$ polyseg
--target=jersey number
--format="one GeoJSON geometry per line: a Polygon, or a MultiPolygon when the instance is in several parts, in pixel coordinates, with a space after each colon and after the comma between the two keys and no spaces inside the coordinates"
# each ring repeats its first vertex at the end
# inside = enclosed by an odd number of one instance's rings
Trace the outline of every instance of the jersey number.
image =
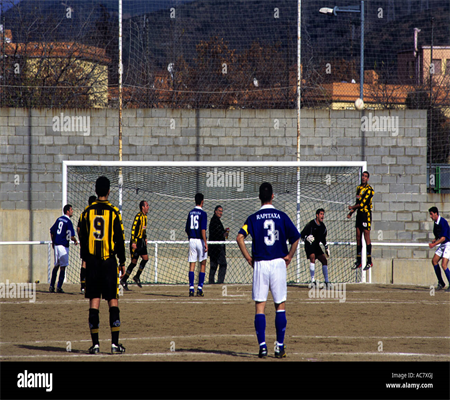
{"type": "Polygon", "coordinates": [[[264,221],[264,229],[267,229],[267,236],[264,237],[264,243],[268,246],[272,246],[275,242],[275,241],[279,239],[279,235],[277,230],[275,230],[275,224],[273,220],[269,219],[264,221]]]}
{"type": "MultiPolygon", "coordinates": [[[[58,225],[57,234],[60,235],[64,226],[64,222],[62,221],[60,221],[58,225]]],[[[70,241],[71,237],[71,232],[72,231],[68,230],[66,232],[66,240],[69,241],[70,241]]]]}
{"type": "Polygon", "coordinates": [[[199,216],[197,215],[191,215],[190,218],[191,222],[190,227],[190,229],[198,229],[199,225],[198,222],[199,216]]]}
{"type": "Polygon", "coordinates": [[[104,236],[105,232],[105,223],[103,217],[100,216],[96,216],[93,222],[93,226],[95,231],[93,232],[93,236],[98,240],[102,240],[104,236]]]}

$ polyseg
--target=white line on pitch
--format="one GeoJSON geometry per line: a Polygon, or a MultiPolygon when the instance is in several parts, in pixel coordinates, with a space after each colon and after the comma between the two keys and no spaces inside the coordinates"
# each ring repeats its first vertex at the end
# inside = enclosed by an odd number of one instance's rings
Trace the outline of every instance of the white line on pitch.
{"type": "Polygon", "coordinates": [[[450,358],[450,354],[444,354],[422,353],[412,353],[390,352],[311,352],[305,353],[302,352],[298,353],[290,353],[296,355],[309,355],[307,356],[321,355],[325,356],[334,355],[341,356],[339,355],[359,356],[363,355],[384,356],[413,356],[422,357],[426,356],[433,357],[441,357],[450,358]]]}
{"type": "Polygon", "coordinates": [[[445,339],[450,339],[450,336],[441,336],[437,337],[423,336],[326,336],[304,335],[292,335],[291,338],[303,338],[308,339],[306,338],[321,339],[362,339],[360,340],[369,339],[445,339]]]}

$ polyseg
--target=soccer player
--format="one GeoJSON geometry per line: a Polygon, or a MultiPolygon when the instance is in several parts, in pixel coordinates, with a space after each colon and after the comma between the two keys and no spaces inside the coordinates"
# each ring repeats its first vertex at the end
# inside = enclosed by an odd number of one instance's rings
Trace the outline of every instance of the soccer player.
{"type": "Polygon", "coordinates": [[[207,220],[207,213],[203,211],[204,201],[204,195],[198,192],[195,196],[195,208],[190,211],[187,218],[185,229],[189,239],[189,292],[189,297],[194,296],[194,272],[197,261],[199,261],[201,266],[197,291],[197,296],[204,297],[203,288],[205,274],[208,246],[206,238],[207,220]]]}
{"type": "Polygon", "coordinates": [[[367,261],[364,270],[367,270],[373,266],[371,252],[372,248],[370,234],[372,219],[372,201],[375,191],[368,183],[370,175],[368,171],[364,171],[361,176],[361,184],[357,187],[356,194],[356,203],[352,206],[348,206],[349,212],[346,218],[350,218],[357,209],[356,225],[355,223],[356,231],[357,253],[355,265],[351,269],[356,269],[361,268],[362,236],[363,234],[367,247],[367,261]]]}
{"type": "Polygon", "coordinates": [[[129,290],[127,283],[128,278],[137,264],[139,257],[141,257],[141,262],[138,270],[133,279],[136,284],[141,288],[140,276],[145,267],[146,263],[148,262],[147,245],[147,236],[146,232],[147,224],[147,215],[150,207],[146,201],[141,201],[139,205],[140,212],[136,214],[132,227],[131,233],[130,248],[131,262],[122,278],[120,282],[125,290],[129,290]]]}
{"type": "Polygon", "coordinates": [[[330,252],[326,241],[327,231],[326,227],[323,221],[325,212],[323,208],[316,210],[316,218],[308,223],[301,232],[301,236],[305,243],[305,253],[310,262],[310,266],[311,286],[316,285],[315,276],[315,262],[317,258],[322,263],[322,270],[325,281],[325,287],[330,287],[328,276],[327,256],[330,257],[330,252]],[[324,245],[327,257],[326,257],[319,243],[324,245]]]}
{"type": "MultiPolygon", "coordinates": [[[[85,293],[86,270],[86,263],[83,259],[82,261],[82,265],[80,271],[80,273],[81,293],[85,293]]],[[[90,205],[97,199],[95,195],[93,195],[89,197],[88,202],[88,206],[90,205]]],[[[81,214],[78,223],[77,230],[78,236],[80,231],[81,214]]],[[[81,256],[81,245],[80,247],[80,258],[81,256]]]]}
{"type": "Polygon", "coordinates": [[[261,208],[255,213],[249,216],[237,236],[236,240],[245,259],[253,269],[253,275],[252,298],[255,302],[255,315],[254,324],[259,345],[259,358],[267,358],[267,346],[265,340],[265,330],[266,326],[265,309],[269,288],[272,294],[276,311],[275,323],[277,339],[275,353],[276,358],[286,357],[284,342],[285,333],[287,322],[285,305],[287,294],[286,271],[298,246],[300,234],[293,223],[285,213],[274,208],[272,201],[274,197],[271,183],[263,182],[259,189],[259,198],[261,202],[261,208]],[[249,233],[252,237],[252,256],[248,253],[244,240],[249,233]],[[292,246],[288,252],[287,239],[292,246]]]}
{"type": "MultiPolygon", "coordinates": [[[[226,253],[226,249],[225,244],[210,244],[209,249],[210,265],[209,284],[214,284],[215,280],[215,274],[219,266],[217,283],[220,284],[224,283],[227,268],[226,253]]],[[[224,229],[221,219],[223,214],[223,206],[217,205],[214,210],[214,214],[210,221],[209,230],[209,242],[216,241],[223,241],[228,238],[229,228],[224,229]]]]}
{"type": "Polygon", "coordinates": [[[78,242],[75,236],[75,232],[72,223],[70,219],[73,214],[73,209],[72,205],[68,204],[63,207],[63,213],[64,215],[58,218],[50,229],[50,234],[54,251],[54,267],[52,273],[51,281],[49,289],[51,293],[55,292],[55,284],[58,270],[60,270],[56,293],[64,293],[62,287],[65,276],[65,269],[69,263],[69,244],[71,239],[77,246],[78,242]]]}
{"type": "Polygon", "coordinates": [[[450,230],[448,222],[442,217],[439,214],[438,207],[430,207],[429,212],[430,217],[434,222],[433,231],[435,238],[429,245],[430,249],[437,247],[435,254],[432,260],[432,264],[438,279],[438,284],[436,288],[437,291],[444,289],[445,283],[442,278],[439,262],[442,258],[442,267],[449,283],[449,287],[445,290],[450,293],[450,271],[448,268],[448,263],[450,255],[450,230]]]}
{"type": "Polygon", "coordinates": [[[90,354],[99,354],[99,309],[101,296],[108,302],[109,310],[109,319],[112,339],[111,354],[125,353],[125,348],[118,342],[121,323],[120,318],[120,311],[118,306],[119,270],[116,258],[116,254],[121,266],[125,266],[125,243],[124,230],[121,215],[117,207],[112,206],[108,199],[110,192],[110,182],[107,177],[102,176],[97,179],[95,187],[98,198],[94,203],[86,208],[82,213],[80,229],[80,244],[82,248],[82,259],[86,261],[86,286],[85,297],[89,299],[89,325],[93,345],[89,349],[90,354]]]}

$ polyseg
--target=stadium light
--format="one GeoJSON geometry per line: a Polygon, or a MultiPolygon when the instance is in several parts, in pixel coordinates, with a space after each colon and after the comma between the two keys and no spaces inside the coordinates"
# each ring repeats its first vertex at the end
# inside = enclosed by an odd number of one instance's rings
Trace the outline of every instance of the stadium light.
{"type": "Polygon", "coordinates": [[[337,6],[333,8],[325,7],[320,8],[319,11],[320,13],[324,14],[337,16],[338,13],[360,13],[361,17],[361,38],[360,73],[360,98],[363,99],[363,94],[364,72],[364,1],[361,1],[360,6],[347,6],[339,7],[337,6]]]}

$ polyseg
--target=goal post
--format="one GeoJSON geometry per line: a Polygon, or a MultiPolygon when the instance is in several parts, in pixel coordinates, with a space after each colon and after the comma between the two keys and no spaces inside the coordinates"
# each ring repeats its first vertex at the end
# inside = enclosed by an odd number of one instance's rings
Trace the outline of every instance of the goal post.
{"type": "MultiPolygon", "coordinates": [[[[203,193],[205,198],[204,209],[208,215],[207,239],[209,236],[209,224],[217,204],[223,207],[222,224],[230,229],[229,239],[222,242],[226,247],[227,270],[224,283],[252,283],[252,270],[242,256],[235,240],[237,234],[247,217],[259,209],[258,188],[263,181],[271,182],[274,190],[274,206],[286,213],[301,232],[305,224],[315,218],[315,212],[319,207],[325,210],[325,222],[328,233],[327,240],[331,250],[328,266],[330,282],[366,282],[365,271],[352,271],[356,251],[354,219],[347,219],[347,205],[354,204],[356,186],[360,184],[361,173],[366,169],[366,162],[206,162],[165,162],[63,161],[63,204],[70,204],[74,207],[73,224],[77,224],[80,215],[88,203],[88,197],[95,194],[95,180],[103,174],[111,180],[110,202],[121,209],[126,241],[130,239],[132,223],[139,210],[139,202],[144,199],[149,205],[147,231],[149,260],[141,276],[141,281],[145,283],[183,284],[188,282],[188,240],[184,230],[188,213],[195,206],[194,197],[197,192],[203,193]]],[[[303,243],[300,243],[297,253],[287,270],[287,281],[292,284],[310,282],[309,262],[306,258],[303,243]]],[[[72,247],[67,275],[67,282],[78,283],[81,263],[78,248],[72,247]]],[[[320,261],[316,265],[316,279],[323,282],[320,261]]],[[[205,282],[209,280],[209,261],[208,257],[205,282]]],[[[126,246],[127,266],[130,260],[128,242],[126,246]]],[[[250,235],[246,241],[248,249],[252,249],[250,235]]]]}

